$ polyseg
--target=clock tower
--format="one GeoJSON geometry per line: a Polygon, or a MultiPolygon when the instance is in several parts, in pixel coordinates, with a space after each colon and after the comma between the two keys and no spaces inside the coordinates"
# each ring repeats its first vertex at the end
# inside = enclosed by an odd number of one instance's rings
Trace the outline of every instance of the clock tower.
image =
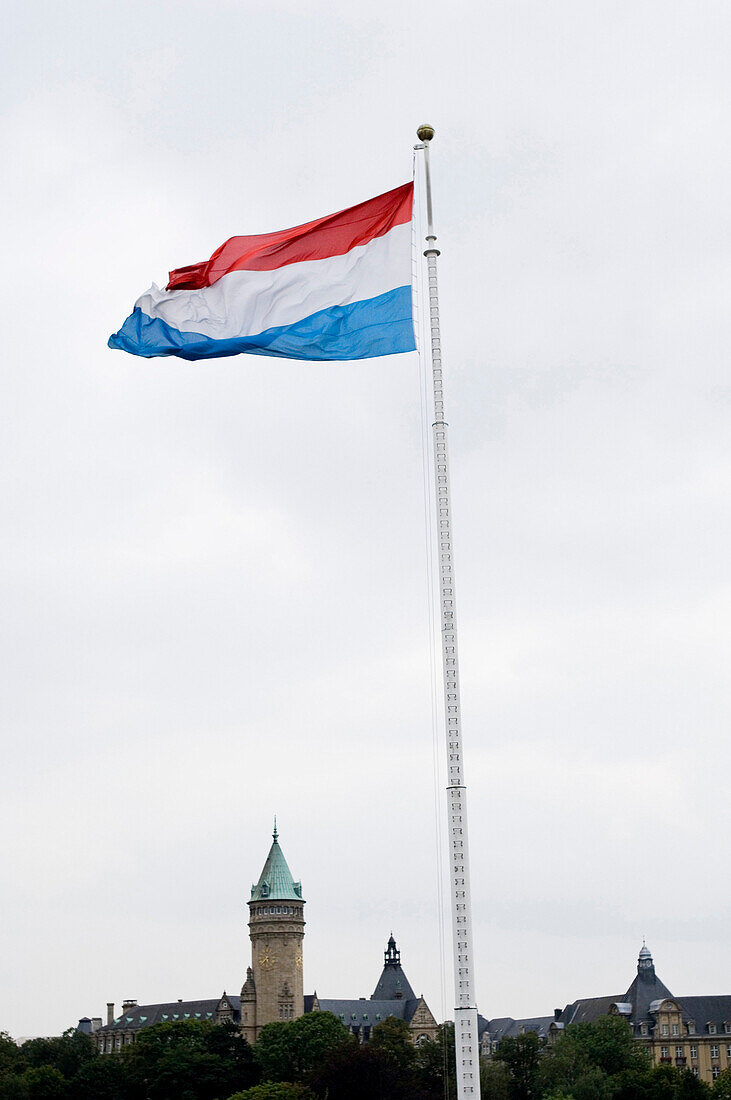
{"type": "Polygon", "coordinates": [[[275,819],[272,845],[257,884],[252,887],[249,905],[250,915],[249,924],[252,953],[252,963],[241,993],[241,1031],[252,1044],[264,1025],[270,1022],[291,1019],[304,1015],[302,952],[305,926],[301,883],[295,882],[280,847],[275,819]]]}

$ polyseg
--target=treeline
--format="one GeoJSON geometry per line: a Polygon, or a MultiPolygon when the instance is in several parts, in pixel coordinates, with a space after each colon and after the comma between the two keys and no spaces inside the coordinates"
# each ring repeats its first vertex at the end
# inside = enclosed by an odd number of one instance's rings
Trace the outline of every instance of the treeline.
{"type": "MultiPolygon", "coordinates": [[[[30,1040],[19,1047],[8,1035],[0,1035],[0,1100],[456,1100],[453,1027],[442,1026],[435,1041],[416,1048],[411,1044],[407,1024],[392,1017],[373,1028],[369,1045],[361,1046],[336,1017],[321,1011],[291,1021],[266,1025],[254,1047],[247,1044],[233,1024],[214,1025],[200,1020],[163,1023],[140,1031],[136,1042],[113,1054],[99,1055],[91,1038],[72,1029],[59,1038],[30,1040]]],[[[645,1050],[634,1041],[623,1019],[605,1017],[593,1024],[572,1025],[550,1049],[534,1033],[503,1041],[493,1060],[481,1064],[481,1100],[717,1100],[731,1100],[731,1071],[724,1071],[711,1089],[688,1071],[669,1066],[653,1067],[645,1050]]]]}
{"type": "Polygon", "coordinates": [[[372,1030],[370,1044],[362,1047],[334,1015],[318,1011],[295,1020],[267,1025],[253,1046],[243,1039],[235,1025],[193,1021],[162,1023],[140,1031],[135,1042],[115,1053],[99,1054],[91,1038],[73,1029],[58,1038],[28,1040],[19,1047],[9,1036],[0,1033],[0,1100],[325,1100],[443,1100],[446,1093],[455,1097],[453,1031],[449,1025],[441,1029],[436,1041],[418,1050],[410,1043],[407,1024],[390,1017],[372,1030]]]}

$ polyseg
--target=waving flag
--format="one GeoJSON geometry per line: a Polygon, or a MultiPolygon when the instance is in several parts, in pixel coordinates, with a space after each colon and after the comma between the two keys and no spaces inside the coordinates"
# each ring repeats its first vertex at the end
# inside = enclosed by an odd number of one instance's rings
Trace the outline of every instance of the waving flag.
{"type": "Polygon", "coordinates": [[[205,262],[171,271],[165,290],[154,285],[140,297],[119,332],[110,337],[108,346],[146,357],[173,355],[192,360],[245,353],[309,360],[351,360],[414,350],[411,278],[411,223],[414,184],[409,183],[351,208],[297,227],[268,234],[230,238],[205,262]]]}

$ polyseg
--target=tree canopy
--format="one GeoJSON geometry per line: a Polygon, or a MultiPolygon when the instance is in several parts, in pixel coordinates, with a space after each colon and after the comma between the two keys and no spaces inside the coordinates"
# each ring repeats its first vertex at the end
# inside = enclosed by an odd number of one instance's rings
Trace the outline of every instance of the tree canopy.
{"type": "MultiPolygon", "coordinates": [[[[0,1100],[456,1100],[454,1025],[440,1026],[435,1040],[414,1047],[408,1025],[392,1016],[372,1028],[369,1044],[362,1045],[333,1014],[317,1011],[294,1020],[272,1023],[263,1028],[256,1044],[251,1048],[235,1025],[192,1020],[162,1023],[139,1031],[135,1042],[114,1053],[99,1054],[92,1039],[74,1029],[57,1038],[30,1040],[19,1046],[8,1035],[0,1032],[0,1100]]],[[[711,1088],[688,1070],[668,1065],[653,1066],[648,1053],[620,1017],[602,1017],[595,1022],[569,1026],[551,1047],[532,1033],[503,1039],[493,1060],[481,1063],[481,1100],[731,1100],[731,1069],[721,1073],[711,1088]]]]}

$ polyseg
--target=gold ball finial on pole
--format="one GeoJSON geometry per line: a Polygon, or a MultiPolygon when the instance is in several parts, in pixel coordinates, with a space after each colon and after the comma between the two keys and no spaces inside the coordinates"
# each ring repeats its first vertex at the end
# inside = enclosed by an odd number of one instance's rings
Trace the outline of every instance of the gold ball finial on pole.
{"type": "Polygon", "coordinates": [[[421,124],[417,130],[417,136],[421,142],[429,142],[433,139],[435,132],[434,128],[427,124],[421,124]]]}

